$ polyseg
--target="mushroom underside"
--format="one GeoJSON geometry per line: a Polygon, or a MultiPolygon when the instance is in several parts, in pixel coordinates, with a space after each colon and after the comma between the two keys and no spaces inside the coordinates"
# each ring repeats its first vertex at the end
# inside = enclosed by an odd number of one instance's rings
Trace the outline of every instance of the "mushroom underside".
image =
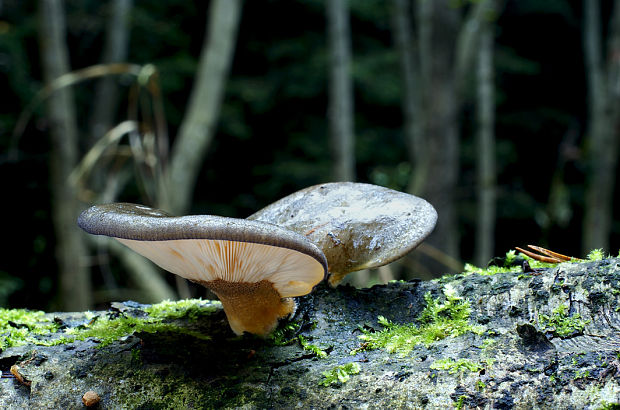
{"type": "Polygon", "coordinates": [[[249,244],[241,242],[217,240],[204,240],[139,241],[117,238],[120,242],[169,271],[208,288],[216,294],[221,302],[232,330],[238,335],[247,332],[261,336],[266,336],[277,326],[278,320],[291,314],[295,309],[295,302],[290,298],[307,294],[324,276],[324,265],[309,255],[288,249],[259,244],[249,244]]]}

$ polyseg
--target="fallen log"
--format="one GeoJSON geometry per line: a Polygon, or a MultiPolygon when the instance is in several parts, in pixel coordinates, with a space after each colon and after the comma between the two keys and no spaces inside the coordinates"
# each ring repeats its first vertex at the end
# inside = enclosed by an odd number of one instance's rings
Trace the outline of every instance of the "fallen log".
{"type": "Polygon", "coordinates": [[[134,302],[114,303],[108,311],[73,313],[49,313],[3,310],[0,316],[0,408],[82,408],[86,403],[103,408],[432,408],[617,408],[620,404],[620,259],[610,259],[581,263],[566,263],[525,274],[519,268],[499,273],[472,271],[432,281],[395,282],[366,289],[320,286],[311,294],[298,299],[297,313],[265,340],[251,335],[235,337],[218,302],[199,300],[145,306],[134,302]]]}

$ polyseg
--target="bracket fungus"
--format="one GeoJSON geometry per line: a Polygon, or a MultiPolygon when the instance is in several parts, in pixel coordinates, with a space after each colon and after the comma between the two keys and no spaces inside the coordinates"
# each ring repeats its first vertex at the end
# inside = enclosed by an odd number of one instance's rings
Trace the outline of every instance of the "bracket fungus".
{"type": "Polygon", "coordinates": [[[247,332],[264,336],[274,329],[279,319],[294,313],[295,303],[292,298],[310,293],[315,285],[325,278],[327,265],[324,254],[305,237],[287,229],[263,222],[206,215],[174,217],[162,211],[139,205],[123,203],[92,206],[79,216],[78,225],[88,233],[112,237],[167,270],[210,289],[219,297],[231,327],[236,334],[247,332]]]}
{"type": "Polygon", "coordinates": [[[270,223],[289,229],[307,237],[321,249],[327,258],[330,275],[329,281],[332,286],[336,286],[350,272],[381,266],[400,258],[420,244],[434,229],[437,219],[437,213],[431,204],[419,197],[375,185],[349,182],[340,182],[315,185],[289,195],[253,214],[248,219],[270,223]]]}

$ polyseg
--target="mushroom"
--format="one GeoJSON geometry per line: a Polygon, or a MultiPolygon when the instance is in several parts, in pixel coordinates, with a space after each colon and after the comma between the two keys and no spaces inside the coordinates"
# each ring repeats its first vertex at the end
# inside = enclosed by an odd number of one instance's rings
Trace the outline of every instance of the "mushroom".
{"type": "Polygon", "coordinates": [[[437,220],[437,213],[431,204],[418,197],[375,185],[349,182],[338,182],[312,186],[289,195],[253,214],[247,219],[270,223],[289,229],[305,236],[318,246],[326,256],[330,274],[329,283],[335,287],[350,272],[381,266],[402,257],[422,242],[434,228],[437,220]]]}
{"type": "Polygon", "coordinates": [[[321,251],[305,237],[286,229],[264,222],[205,215],[174,217],[162,211],[139,205],[122,203],[93,206],[78,217],[78,225],[88,233],[113,237],[166,270],[207,287],[217,295],[221,302],[232,330],[239,335],[246,331],[264,337],[273,330],[280,319],[294,313],[295,303],[292,298],[310,293],[315,285],[325,278],[327,265],[325,257],[321,251]]]}

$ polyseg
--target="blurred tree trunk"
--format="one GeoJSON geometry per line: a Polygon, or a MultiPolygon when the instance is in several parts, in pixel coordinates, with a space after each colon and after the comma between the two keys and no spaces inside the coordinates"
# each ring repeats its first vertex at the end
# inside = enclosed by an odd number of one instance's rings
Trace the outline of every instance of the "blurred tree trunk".
{"type": "Polygon", "coordinates": [[[494,255],[494,244],[496,193],[495,139],[494,132],[495,114],[493,62],[494,34],[493,28],[490,24],[486,24],[481,33],[480,44],[478,50],[477,73],[477,178],[477,223],[475,249],[476,254],[475,261],[478,266],[485,266],[494,255]]]}
{"type": "MultiPolygon", "coordinates": [[[[69,88],[57,89],[47,101],[47,108],[52,145],[51,159],[52,216],[56,235],[56,253],[60,274],[60,290],[61,302],[64,309],[75,311],[89,309],[92,304],[92,297],[89,273],[85,263],[86,253],[84,238],[75,223],[75,218],[79,211],[79,205],[74,187],[68,183],[68,177],[78,160],[78,133],[73,96],[69,88]]],[[[39,11],[40,49],[44,81],[48,83],[69,71],[69,60],[65,37],[66,30],[62,0],[39,0],[39,11]]]]}
{"type": "Polygon", "coordinates": [[[327,25],[330,60],[329,66],[328,111],[329,131],[332,148],[333,168],[333,179],[339,181],[355,181],[354,128],[353,97],[351,67],[351,37],[349,19],[349,10],[347,0],[328,0],[326,4],[327,12],[327,25]]]}
{"type": "Polygon", "coordinates": [[[210,6],[207,28],[194,85],[187,108],[172,150],[171,160],[162,182],[163,186],[160,190],[159,206],[175,214],[183,214],[189,210],[197,177],[202,167],[206,151],[214,135],[229,69],[233,56],[241,8],[241,0],[213,0],[210,6]]]}
{"type": "MultiPolygon", "coordinates": [[[[395,41],[399,51],[403,76],[403,106],[406,138],[413,163],[413,171],[408,189],[410,193],[422,196],[435,206],[439,215],[437,227],[426,243],[442,252],[446,261],[459,259],[459,246],[458,223],[455,205],[459,170],[459,117],[462,103],[474,66],[480,41],[480,31],[490,17],[489,13],[498,3],[494,0],[485,0],[471,4],[467,9],[455,7],[447,0],[428,1],[418,0],[414,1],[414,10],[416,26],[415,37],[410,22],[407,0],[393,0],[393,21],[395,41]]],[[[432,267],[431,271],[439,272],[446,263],[432,267]]]]}
{"type": "MultiPolygon", "coordinates": [[[[437,209],[439,216],[437,227],[426,242],[451,257],[458,258],[459,252],[459,244],[455,204],[455,196],[459,163],[458,157],[459,143],[457,116],[457,100],[455,84],[454,55],[460,20],[460,9],[451,6],[447,0],[433,1],[418,0],[417,5],[417,22],[419,35],[420,93],[422,101],[420,111],[425,141],[422,150],[418,156],[424,158],[422,162],[414,166],[415,172],[422,172],[423,179],[417,179],[414,193],[425,198],[437,209]]],[[[442,266],[434,266],[431,271],[440,271],[442,266]]]]}
{"type": "MultiPolygon", "coordinates": [[[[161,272],[155,265],[115,241],[101,238],[94,238],[93,242],[95,246],[98,260],[102,270],[105,285],[112,293],[118,289],[112,275],[107,270],[107,252],[113,252],[122,263],[124,268],[144,297],[144,301],[155,302],[167,299],[176,299],[177,297],[172,287],[168,285],[161,272]]],[[[126,62],[128,54],[130,31],[130,19],[133,6],[133,0],[113,0],[109,4],[106,34],[101,60],[101,64],[119,63],[126,62]]],[[[117,76],[103,76],[96,83],[93,113],[90,122],[89,148],[93,145],[114,127],[117,112],[118,96],[117,76]]],[[[104,168],[94,167],[91,174],[91,180],[95,181],[98,190],[101,194],[98,200],[105,203],[117,200],[118,190],[125,184],[119,182],[128,176],[121,173],[112,174],[104,172],[104,168]]]]}
{"type": "Polygon", "coordinates": [[[414,36],[410,17],[412,12],[408,0],[393,0],[392,11],[392,22],[395,42],[399,56],[401,67],[401,74],[403,83],[402,100],[405,139],[409,155],[409,160],[413,167],[411,182],[408,192],[418,192],[426,177],[426,167],[424,163],[427,157],[425,147],[426,143],[423,131],[424,127],[422,123],[424,119],[420,113],[421,105],[420,70],[418,56],[418,50],[414,36]]]}
{"type": "MultiPolygon", "coordinates": [[[[106,36],[102,58],[102,63],[118,63],[127,61],[129,41],[129,23],[133,0],[113,0],[110,4],[110,14],[106,31],[106,36]]],[[[96,86],[93,113],[91,121],[90,145],[92,145],[108,131],[112,128],[117,108],[117,98],[118,90],[116,78],[111,76],[104,76],[98,82],[96,86]]]]}
{"type": "Polygon", "coordinates": [[[586,137],[588,177],[585,201],[582,249],[584,254],[595,248],[602,248],[609,251],[609,243],[613,213],[613,196],[619,139],[618,131],[620,112],[620,7],[618,0],[614,2],[613,11],[609,29],[609,37],[605,62],[602,54],[603,48],[601,37],[602,26],[599,0],[584,0],[584,48],[588,91],[589,123],[586,137]]]}

